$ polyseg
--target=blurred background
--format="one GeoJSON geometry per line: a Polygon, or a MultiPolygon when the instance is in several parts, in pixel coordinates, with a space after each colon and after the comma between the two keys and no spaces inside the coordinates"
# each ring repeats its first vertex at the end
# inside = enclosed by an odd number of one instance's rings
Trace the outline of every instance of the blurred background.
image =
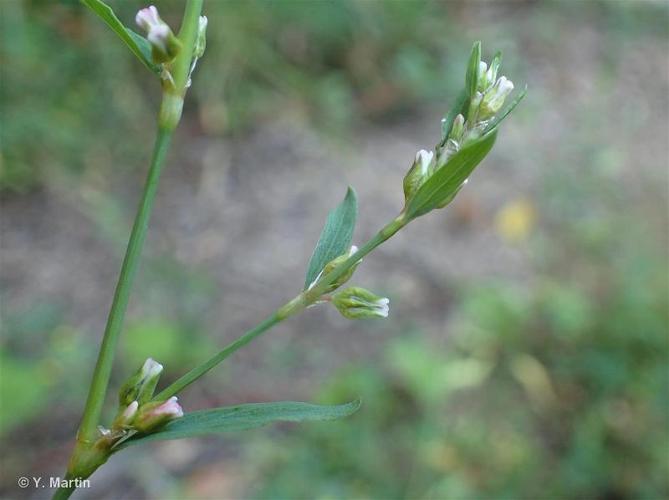
{"type": "MultiPolygon", "coordinates": [[[[669,497],[668,256],[669,10],[666,2],[622,1],[597,2],[501,1],[457,2],[389,1],[208,1],[204,4],[209,21],[208,50],[199,65],[161,185],[114,372],[113,390],[150,355],[164,364],[166,383],[210,355],[299,291],[310,255],[328,211],[338,203],[350,183],[359,193],[360,215],[354,241],[361,244],[402,208],[402,179],[417,149],[430,149],[440,137],[440,120],[463,85],[465,64],[473,40],[482,39],[485,60],[503,49],[505,74],[530,94],[502,128],[496,146],[452,205],[418,220],[365,260],[352,281],[391,298],[388,321],[350,322],[327,307],[314,308],[283,324],[232,357],[180,397],[186,410],[248,402],[294,400],[339,403],[362,396],[363,409],[344,422],[278,426],[214,438],[175,441],[132,449],[111,459],[76,498],[204,498],[660,499],[669,497]]],[[[0,424],[2,454],[0,495],[7,498],[45,498],[49,491],[17,489],[17,476],[61,475],[70,451],[151,150],[159,86],[105,25],[75,1],[3,0],[1,6],[1,265],[0,424]]],[[[164,19],[177,28],[182,2],[156,1],[164,19]]],[[[128,26],[144,2],[110,1],[128,26]]],[[[115,411],[111,394],[106,419],[115,411]]]]}

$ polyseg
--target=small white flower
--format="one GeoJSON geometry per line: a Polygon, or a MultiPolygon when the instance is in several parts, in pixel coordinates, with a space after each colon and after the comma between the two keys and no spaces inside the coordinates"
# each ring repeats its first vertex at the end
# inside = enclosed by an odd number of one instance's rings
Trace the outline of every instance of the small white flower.
{"type": "Polygon", "coordinates": [[[384,297],[374,302],[372,307],[373,307],[377,315],[380,317],[387,318],[389,311],[389,299],[384,297]]]}
{"type": "Polygon", "coordinates": [[[148,358],[143,365],[141,370],[142,378],[146,378],[153,377],[160,375],[163,369],[162,365],[151,358],[148,358]]]}
{"type": "Polygon", "coordinates": [[[118,415],[115,419],[112,425],[112,429],[117,430],[121,429],[125,429],[131,426],[134,419],[138,412],[139,404],[138,400],[134,400],[121,412],[118,415]]]}
{"type": "Polygon", "coordinates": [[[501,76],[496,83],[496,87],[498,88],[498,92],[502,94],[506,97],[514,88],[513,82],[509,80],[504,76],[501,76]]]}
{"type": "Polygon", "coordinates": [[[422,175],[426,174],[434,156],[434,152],[430,151],[430,152],[422,149],[417,152],[415,161],[420,164],[420,171],[422,175]]]}
{"type": "Polygon", "coordinates": [[[135,400],[127,406],[127,407],[123,412],[121,416],[121,418],[125,421],[130,421],[134,416],[137,412],[139,405],[138,401],[135,400]]]}
{"type": "Polygon", "coordinates": [[[136,15],[135,21],[137,25],[147,33],[147,38],[151,45],[161,52],[167,54],[170,50],[169,42],[172,35],[171,29],[160,17],[157,8],[153,5],[140,10],[136,15]]]}
{"type": "Polygon", "coordinates": [[[463,114],[458,114],[455,118],[452,125],[450,135],[449,133],[449,138],[456,142],[456,143],[460,141],[464,132],[465,124],[465,120],[463,114]]]}
{"type": "Polygon", "coordinates": [[[136,15],[135,21],[138,26],[148,32],[151,28],[159,25],[163,23],[163,22],[159,16],[156,6],[151,5],[151,6],[140,10],[136,15]]]}
{"type": "Polygon", "coordinates": [[[485,119],[493,115],[499,111],[503,105],[507,97],[514,88],[513,82],[507,79],[505,76],[501,76],[490,89],[487,90],[481,102],[481,118],[485,119]]]}

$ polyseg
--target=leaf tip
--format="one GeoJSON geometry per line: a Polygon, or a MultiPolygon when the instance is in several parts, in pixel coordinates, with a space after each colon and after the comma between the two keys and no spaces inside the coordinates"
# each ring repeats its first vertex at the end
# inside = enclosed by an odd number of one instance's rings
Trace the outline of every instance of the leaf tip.
{"type": "Polygon", "coordinates": [[[345,199],[351,199],[355,201],[357,201],[357,194],[355,190],[352,186],[349,185],[347,188],[347,193],[346,191],[345,199]]]}

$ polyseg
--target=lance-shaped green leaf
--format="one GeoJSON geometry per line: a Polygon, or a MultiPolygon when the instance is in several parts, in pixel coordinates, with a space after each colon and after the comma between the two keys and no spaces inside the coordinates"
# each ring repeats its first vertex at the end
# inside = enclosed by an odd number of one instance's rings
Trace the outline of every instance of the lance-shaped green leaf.
{"type": "Polygon", "coordinates": [[[492,148],[496,138],[496,131],[493,131],[465,145],[451,157],[447,163],[430,176],[409,201],[405,209],[408,219],[412,219],[428,212],[437,207],[454,195],[466,179],[492,148]]]}
{"type": "Polygon", "coordinates": [[[151,50],[152,51],[150,42],[145,38],[124,26],[109,6],[101,0],[81,0],[83,4],[89,8],[101,18],[117,35],[146,67],[153,72],[159,74],[161,69],[152,62],[151,50]]]}
{"type": "Polygon", "coordinates": [[[307,289],[311,283],[315,280],[326,264],[343,254],[348,252],[350,248],[357,217],[357,198],[354,190],[349,187],[344,199],[336,208],[329,213],[326,222],[309,263],[304,288],[307,289]]]}
{"type": "Polygon", "coordinates": [[[485,134],[495,129],[515,108],[525,96],[527,91],[527,85],[526,85],[509,104],[502,110],[489,122],[484,131],[484,135],[485,134]]]}
{"type": "Polygon", "coordinates": [[[467,69],[466,78],[466,88],[469,97],[473,96],[476,91],[480,73],[481,51],[481,42],[477,40],[473,45],[467,69]]]}
{"type": "Polygon", "coordinates": [[[346,404],[338,405],[318,405],[300,402],[259,403],[205,410],[188,413],[182,417],[171,421],[160,430],[151,434],[135,434],[115,447],[115,451],[133,445],[156,440],[167,440],[187,438],[255,428],[276,422],[326,421],[344,418],[353,414],[359,409],[361,404],[360,399],[346,404]]]}

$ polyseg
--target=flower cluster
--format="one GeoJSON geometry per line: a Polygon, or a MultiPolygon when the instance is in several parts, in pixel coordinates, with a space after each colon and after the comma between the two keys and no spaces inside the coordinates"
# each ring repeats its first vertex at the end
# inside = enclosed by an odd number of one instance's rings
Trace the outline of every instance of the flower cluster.
{"type": "MultiPolygon", "coordinates": [[[[388,316],[389,308],[389,298],[380,297],[362,287],[350,287],[331,296],[323,295],[314,303],[331,302],[344,317],[350,319],[384,318],[388,316]]],[[[351,257],[359,250],[354,244],[348,252],[343,254],[329,262],[307,288],[307,292],[319,284],[322,277],[327,275],[351,257]]],[[[362,259],[353,264],[344,274],[328,285],[324,292],[326,294],[338,289],[351,278],[362,259]]]]}
{"type": "Polygon", "coordinates": [[[489,66],[483,61],[478,61],[475,91],[471,94],[467,111],[467,119],[461,114],[456,115],[450,132],[443,149],[440,153],[439,163],[443,165],[464,145],[468,142],[480,137],[494,115],[500,111],[507,97],[514,88],[513,82],[504,76],[497,77],[501,62],[501,54],[497,53],[494,57],[489,66]]]}
{"type": "MultiPolygon", "coordinates": [[[[496,54],[489,65],[480,60],[480,43],[476,43],[472,52],[466,79],[466,96],[452,119],[444,118],[444,137],[433,153],[423,150],[418,151],[415,160],[405,177],[403,183],[405,198],[408,201],[428,179],[438,170],[444,167],[452,157],[466,145],[482,136],[496,115],[502,108],[506,99],[515,87],[512,82],[504,76],[498,76],[501,64],[501,53],[496,54]]],[[[449,203],[457,193],[457,191],[438,206],[440,208],[449,203]]],[[[458,191],[467,181],[466,180],[458,187],[458,191]]]]}
{"type": "Polygon", "coordinates": [[[118,440],[132,431],[147,433],[153,432],[171,420],[183,416],[183,411],[175,396],[165,401],[151,402],[158,380],[163,369],[162,365],[150,358],[145,361],[141,368],[124,383],[119,391],[119,411],[112,424],[111,430],[101,429],[101,433],[109,439],[118,440]]]}

